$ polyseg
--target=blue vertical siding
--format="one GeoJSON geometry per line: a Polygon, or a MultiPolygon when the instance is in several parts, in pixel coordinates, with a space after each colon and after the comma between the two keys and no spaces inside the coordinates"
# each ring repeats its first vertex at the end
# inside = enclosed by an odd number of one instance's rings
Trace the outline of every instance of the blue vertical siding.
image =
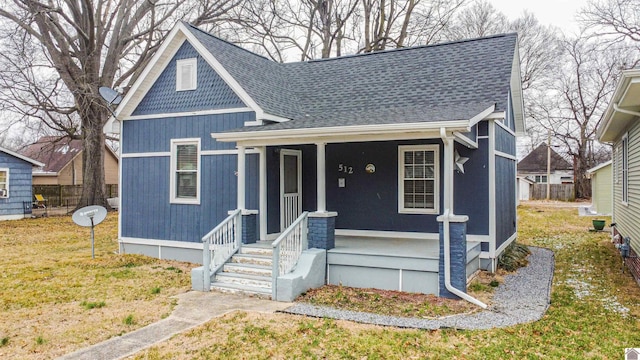
{"type": "Polygon", "coordinates": [[[478,149],[470,149],[457,143],[455,149],[459,152],[460,156],[470,158],[464,165],[464,173],[457,171],[454,172],[454,213],[461,215],[469,215],[469,220],[467,223],[467,233],[477,235],[489,235],[489,171],[488,163],[489,159],[488,146],[488,139],[478,139],[478,149]]]}
{"type": "MultiPolygon", "coordinates": [[[[438,233],[437,215],[413,214],[398,214],[398,146],[416,144],[440,144],[439,140],[426,140],[424,141],[397,141],[381,142],[334,144],[327,145],[326,153],[327,193],[327,209],[333,211],[337,211],[336,228],[346,229],[421,232],[438,233]],[[353,168],[353,174],[340,173],[338,169],[339,163],[353,168]],[[365,166],[371,162],[377,168],[374,174],[365,173],[365,166]],[[338,178],[345,178],[346,187],[338,188],[338,178]]],[[[440,189],[442,189],[442,147],[440,147],[440,189]]],[[[442,209],[442,191],[440,191],[440,206],[442,209]]]]}
{"type": "Polygon", "coordinates": [[[496,157],[495,165],[496,167],[496,248],[498,248],[516,232],[516,198],[515,191],[516,161],[501,157],[496,157]]]}
{"type": "Polygon", "coordinates": [[[237,108],[246,106],[225,82],[209,65],[199,54],[191,44],[185,41],[142,100],[133,113],[133,115],[143,115],[216,109],[237,108]],[[197,89],[186,91],[176,91],[176,59],[197,58],[197,89]]]}
{"type": "Polygon", "coordinates": [[[211,115],[202,115],[185,117],[123,121],[123,137],[122,154],[153,152],[165,152],[170,151],[170,139],[189,138],[201,138],[201,150],[222,150],[235,149],[235,143],[218,142],[211,138],[210,134],[214,132],[220,132],[231,129],[242,127],[246,121],[255,121],[255,112],[238,113],[211,115]]]}
{"type": "Polygon", "coordinates": [[[24,214],[24,202],[32,202],[32,164],[26,161],[0,151],[0,168],[9,168],[9,198],[0,198],[0,216],[20,215],[24,214]]]}
{"type": "MultiPolygon", "coordinates": [[[[173,204],[169,203],[170,157],[122,158],[123,181],[122,186],[122,236],[127,237],[197,242],[226,217],[228,211],[236,208],[237,180],[235,173],[237,169],[237,155],[209,155],[201,157],[201,188],[200,205],[173,204]]],[[[246,191],[247,208],[258,209],[258,154],[248,154],[247,159],[247,178],[246,191]]]]}
{"type": "Polygon", "coordinates": [[[496,144],[496,150],[511,155],[515,156],[516,152],[516,140],[514,136],[506,130],[499,126],[495,126],[496,144]]]}

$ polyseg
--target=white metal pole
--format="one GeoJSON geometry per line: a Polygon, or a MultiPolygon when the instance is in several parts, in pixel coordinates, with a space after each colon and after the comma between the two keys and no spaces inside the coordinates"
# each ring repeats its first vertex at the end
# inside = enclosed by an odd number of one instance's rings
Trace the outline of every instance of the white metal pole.
{"type": "Polygon", "coordinates": [[[316,143],[317,149],[317,212],[321,213],[326,212],[326,165],[325,152],[326,143],[316,143]]]}
{"type": "Polygon", "coordinates": [[[237,146],[238,152],[238,158],[237,181],[237,205],[238,209],[245,210],[245,179],[246,175],[245,156],[245,146],[237,146]]]}

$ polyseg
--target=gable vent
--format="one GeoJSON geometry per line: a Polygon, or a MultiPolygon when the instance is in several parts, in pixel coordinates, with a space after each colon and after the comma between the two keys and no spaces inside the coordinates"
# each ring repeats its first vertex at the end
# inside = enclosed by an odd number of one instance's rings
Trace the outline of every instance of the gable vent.
{"type": "Polygon", "coordinates": [[[176,91],[196,90],[197,86],[197,58],[192,58],[188,59],[176,60],[176,91]]]}

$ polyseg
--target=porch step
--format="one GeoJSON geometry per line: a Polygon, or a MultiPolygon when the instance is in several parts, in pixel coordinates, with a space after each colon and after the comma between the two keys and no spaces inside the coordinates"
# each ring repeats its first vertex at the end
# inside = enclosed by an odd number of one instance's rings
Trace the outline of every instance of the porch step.
{"type": "Polygon", "coordinates": [[[271,289],[272,284],[272,280],[270,276],[249,275],[251,274],[235,273],[222,272],[215,275],[216,283],[233,284],[259,288],[271,289]]]}
{"type": "Polygon", "coordinates": [[[261,255],[271,257],[273,253],[273,249],[270,247],[262,247],[247,245],[245,245],[240,248],[239,252],[240,254],[255,255],[261,255]]]}
{"type": "Polygon", "coordinates": [[[263,255],[245,254],[241,254],[237,254],[232,257],[231,262],[233,263],[250,264],[266,266],[272,266],[272,255],[263,255]]]}
{"type": "Polygon", "coordinates": [[[249,286],[232,283],[226,283],[216,282],[211,284],[211,290],[215,290],[227,293],[238,293],[248,295],[257,296],[257,297],[270,299],[272,294],[271,289],[256,287],[249,286]]]}
{"type": "Polygon", "coordinates": [[[272,273],[272,267],[270,266],[259,265],[246,263],[247,264],[235,263],[226,263],[223,268],[223,272],[228,273],[236,273],[252,275],[266,276],[271,277],[272,273]]]}

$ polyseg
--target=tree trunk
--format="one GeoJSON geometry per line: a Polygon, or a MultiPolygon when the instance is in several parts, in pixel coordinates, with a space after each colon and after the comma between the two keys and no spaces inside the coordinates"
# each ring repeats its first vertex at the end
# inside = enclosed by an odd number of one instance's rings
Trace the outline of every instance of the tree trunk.
{"type": "Polygon", "coordinates": [[[88,107],[79,107],[86,110],[81,112],[82,121],[81,132],[83,147],[82,161],[83,165],[83,191],[77,208],[90,205],[99,205],[110,209],[106,199],[105,171],[104,170],[105,136],[103,132],[103,119],[107,118],[106,110],[93,101],[88,107]]]}

